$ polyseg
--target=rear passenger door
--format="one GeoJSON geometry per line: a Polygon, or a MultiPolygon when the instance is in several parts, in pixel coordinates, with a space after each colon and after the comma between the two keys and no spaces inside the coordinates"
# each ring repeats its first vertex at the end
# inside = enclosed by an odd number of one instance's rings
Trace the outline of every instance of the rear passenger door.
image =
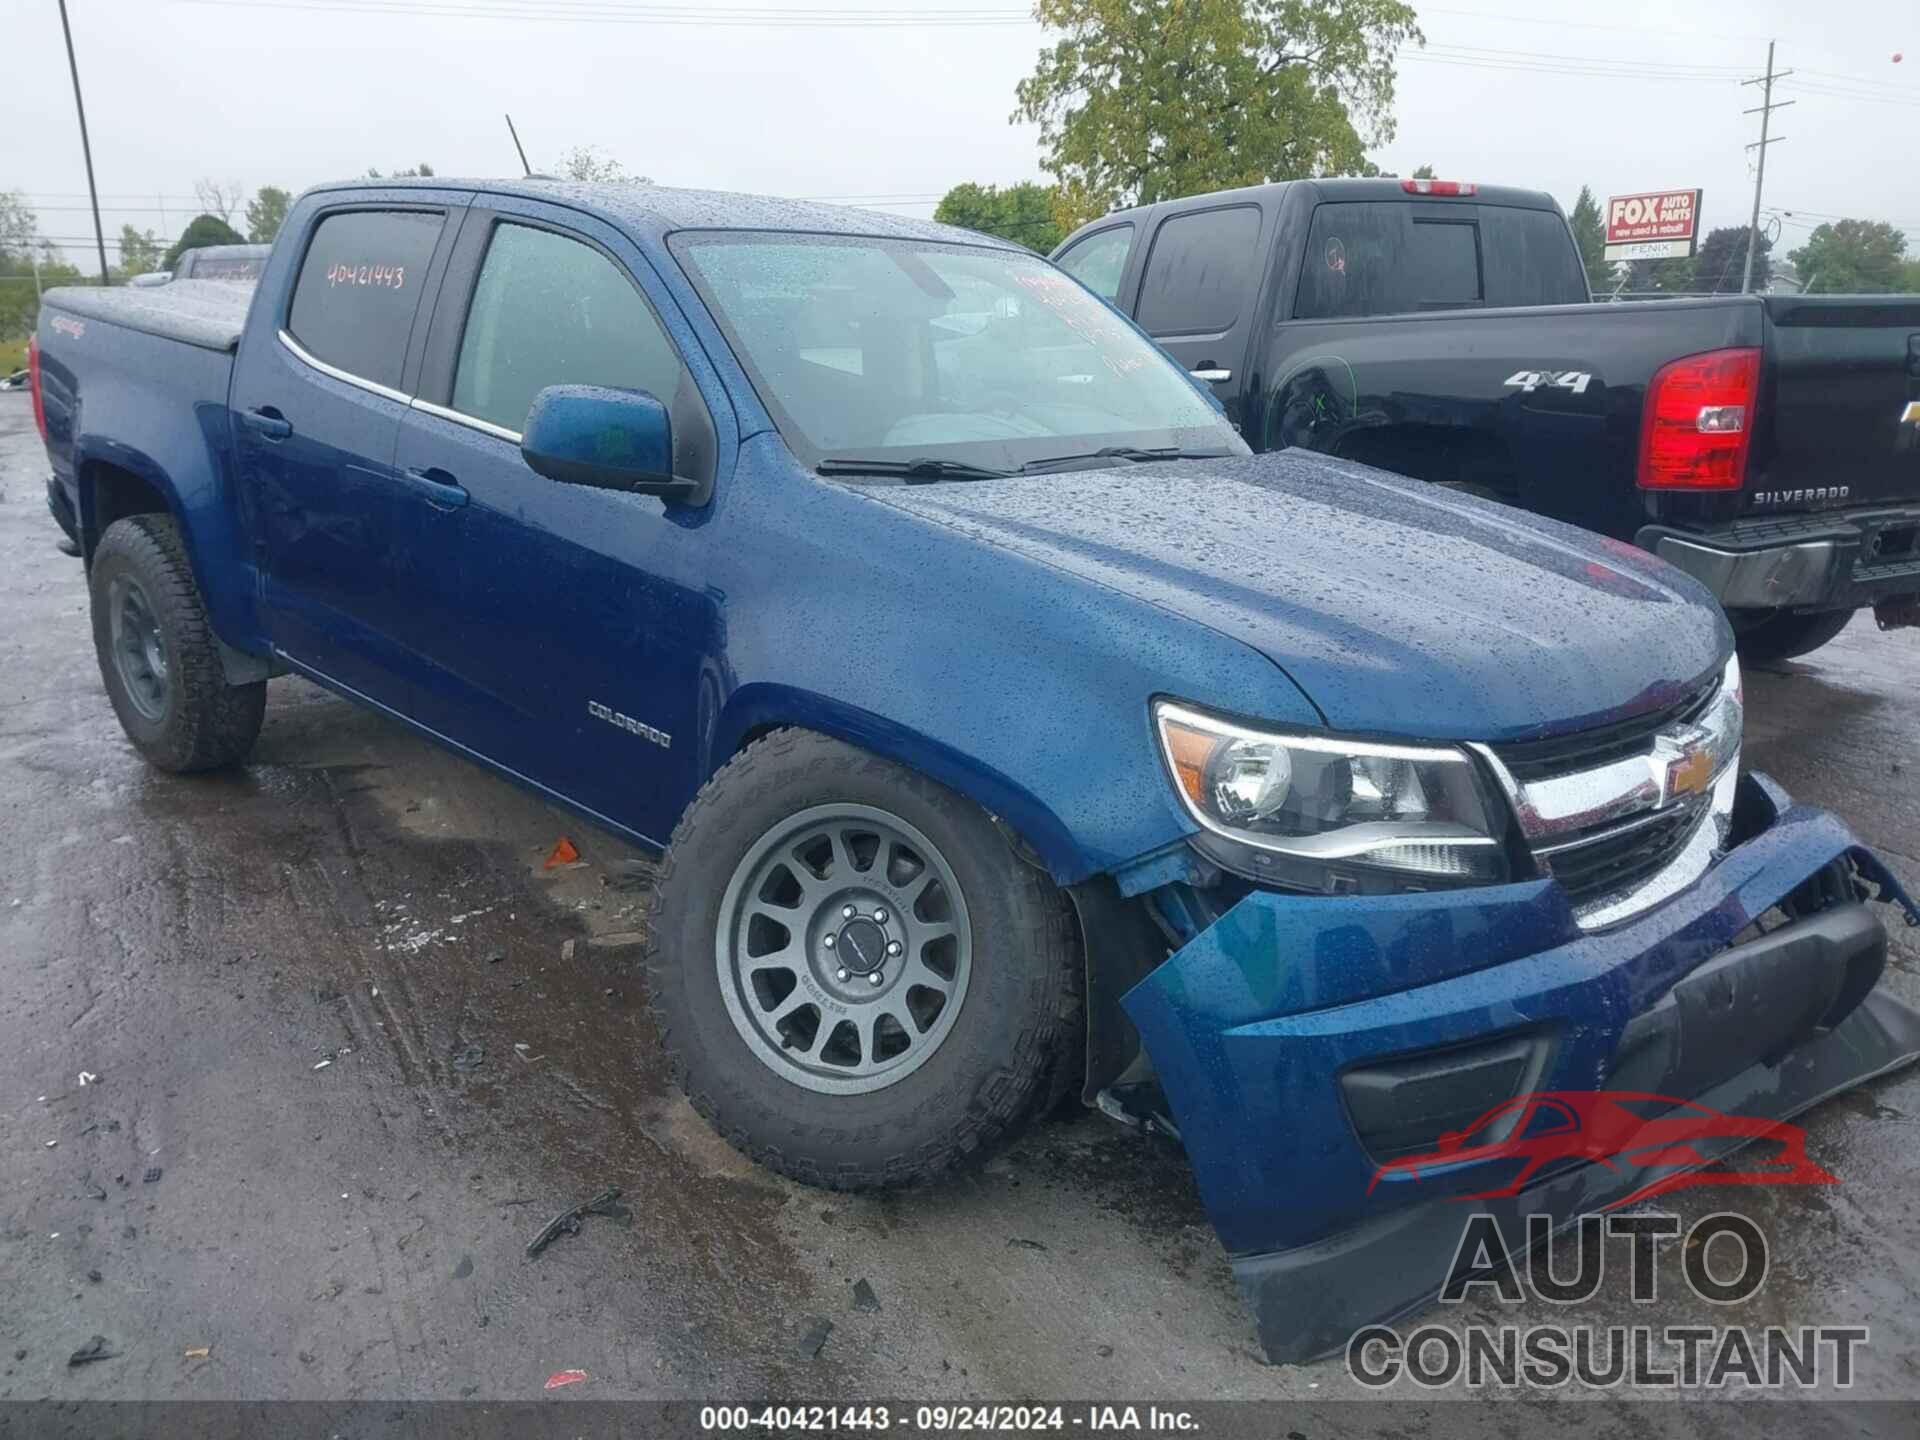
{"type": "Polygon", "coordinates": [[[673,305],[629,240],[598,220],[535,202],[500,198],[470,213],[436,310],[414,411],[401,424],[395,468],[440,497],[418,517],[404,589],[403,635],[422,667],[416,715],[424,725],[518,774],[657,840],[665,840],[675,797],[692,792],[703,658],[716,647],[699,513],[650,497],[560,483],[533,472],[519,452],[520,433],[535,396],[548,385],[578,382],[647,391],[671,408],[677,472],[709,479],[716,459],[712,418],[661,315],[673,305]]]}
{"type": "Polygon", "coordinates": [[[288,293],[277,298],[276,337],[246,349],[244,363],[236,366],[231,399],[241,482],[260,548],[264,610],[275,649],[320,678],[405,714],[410,708],[410,658],[393,633],[410,495],[393,467],[394,448],[434,289],[445,263],[460,205],[444,203],[355,204],[321,213],[306,233],[305,249],[288,293]]]}
{"type": "Polygon", "coordinates": [[[1134,312],[1136,323],[1198,379],[1206,381],[1236,427],[1240,427],[1248,377],[1244,373],[1258,296],[1261,262],[1266,248],[1262,207],[1245,202],[1177,212],[1162,220],[1151,237],[1134,312]]]}

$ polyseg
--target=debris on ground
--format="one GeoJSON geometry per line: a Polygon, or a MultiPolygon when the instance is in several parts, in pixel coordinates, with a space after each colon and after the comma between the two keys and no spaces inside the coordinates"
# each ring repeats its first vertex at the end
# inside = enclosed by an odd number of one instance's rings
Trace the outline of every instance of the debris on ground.
{"type": "Polygon", "coordinates": [[[100,1201],[105,1201],[108,1197],[107,1190],[91,1180],[90,1174],[83,1177],[82,1183],[87,1197],[100,1201]]]}
{"type": "Polygon", "coordinates": [[[537,1257],[552,1241],[563,1235],[577,1234],[581,1228],[580,1221],[589,1214],[612,1215],[616,1213],[613,1208],[621,1193],[620,1187],[609,1187],[591,1200],[562,1212],[549,1221],[526,1246],[526,1253],[529,1258],[537,1257]]]}
{"type": "Polygon", "coordinates": [[[478,1042],[469,1044],[453,1057],[451,1064],[456,1071],[471,1071],[480,1067],[484,1060],[484,1049],[478,1042]]]}
{"type": "Polygon", "coordinates": [[[852,1306],[855,1311],[863,1313],[878,1313],[882,1307],[873,1288],[867,1279],[861,1278],[854,1283],[852,1291],[852,1306]]]}
{"type": "Polygon", "coordinates": [[[491,965],[502,963],[506,957],[504,952],[500,951],[493,951],[488,954],[485,962],[491,965]]]}
{"type": "Polygon", "coordinates": [[[471,1255],[462,1255],[452,1272],[452,1278],[457,1280],[469,1277],[473,1272],[474,1267],[471,1255]]]}
{"type": "Polygon", "coordinates": [[[590,1378],[587,1372],[581,1369],[569,1369],[556,1372],[549,1376],[542,1389],[549,1391],[586,1381],[590,1378]]]}
{"type": "Polygon", "coordinates": [[[563,942],[561,949],[561,959],[563,963],[572,963],[575,957],[577,942],[574,938],[569,938],[563,942]]]}
{"type": "Polygon", "coordinates": [[[602,877],[605,885],[609,888],[620,890],[641,890],[651,887],[656,875],[655,868],[647,862],[631,858],[615,860],[608,868],[608,873],[602,877]]]}
{"type": "Polygon", "coordinates": [[[545,860],[543,868],[550,870],[558,867],[575,863],[580,860],[580,853],[568,837],[560,836],[545,860]]]}
{"type": "Polygon", "coordinates": [[[59,1143],[57,1139],[51,1139],[45,1142],[45,1148],[51,1149],[56,1148],[59,1143]]]}
{"type": "Polygon", "coordinates": [[[204,1359],[210,1357],[210,1346],[203,1345],[188,1348],[184,1351],[183,1358],[188,1359],[204,1359]]]}
{"type": "Polygon", "coordinates": [[[817,1358],[821,1352],[834,1327],[831,1321],[821,1318],[813,1321],[802,1335],[799,1343],[798,1352],[801,1358],[810,1359],[817,1358]]]}
{"type": "Polygon", "coordinates": [[[531,1063],[545,1058],[544,1054],[540,1055],[530,1054],[530,1045],[524,1042],[516,1042],[513,1048],[522,1060],[531,1063]]]}
{"type": "Polygon", "coordinates": [[[643,946],[647,939],[646,932],[634,930],[608,932],[587,938],[587,943],[590,949],[597,953],[616,952],[643,946]]]}
{"type": "Polygon", "coordinates": [[[310,1067],[315,1071],[322,1070],[329,1067],[334,1063],[334,1059],[331,1055],[310,1067]]]}
{"type": "Polygon", "coordinates": [[[87,1273],[87,1278],[90,1283],[98,1284],[102,1282],[102,1273],[97,1269],[90,1269],[87,1273]]]}
{"type": "Polygon", "coordinates": [[[147,1169],[143,1176],[143,1183],[151,1184],[157,1182],[162,1178],[163,1172],[162,1167],[155,1166],[147,1169]]]}
{"type": "Polygon", "coordinates": [[[78,1075],[78,1081],[81,1087],[85,1087],[97,1081],[99,1077],[95,1073],[82,1070],[78,1075]]]}
{"type": "Polygon", "coordinates": [[[120,1352],[114,1351],[108,1348],[108,1342],[103,1335],[94,1334],[89,1341],[71,1354],[67,1362],[70,1367],[76,1367],[100,1361],[118,1357],[120,1352]]]}
{"type": "Polygon", "coordinates": [[[1007,1242],[1008,1247],[1028,1249],[1042,1252],[1046,1252],[1048,1248],[1044,1243],[1023,1237],[1011,1237],[1007,1242]]]}

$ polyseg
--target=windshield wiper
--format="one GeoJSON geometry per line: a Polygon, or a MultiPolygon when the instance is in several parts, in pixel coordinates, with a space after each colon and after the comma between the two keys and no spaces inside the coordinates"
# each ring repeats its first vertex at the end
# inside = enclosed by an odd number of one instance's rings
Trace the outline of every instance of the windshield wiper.
{"type": "Polygon", "coordinates": [[[1055,467],[1087,461],[1117,459],[1140,463],[1180,459],[1212,459],[1229,457],[1233,452],[1220,449],[1189,449],[1178,447],[1147,448],[1124,446],[1110,446],[1089,452],[1049,457],[1031,462],[1021,467],[1020,473],[1039,473],[1055,467]]]}
{"type": "Polygon", "coordinates": [[[901,477],[913,482],[928,483],[941,480],[972,480],[1008,477],[1019,472],[978,466],[960,461],[927,457],[896,460],[843,457],[823,459],[814,467],[818,473],[829,475],[839,474],[901,477]]]}

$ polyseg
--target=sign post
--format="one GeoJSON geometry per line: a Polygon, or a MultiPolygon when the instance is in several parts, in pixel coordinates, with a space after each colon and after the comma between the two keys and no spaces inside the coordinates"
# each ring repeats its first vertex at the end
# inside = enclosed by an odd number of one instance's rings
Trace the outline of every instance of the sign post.
{"type": "Polygon", "coordinates": [[[1702,190],[1692,189],[1609,197],[1607,204],[1604,258],[1609,262],[1689,257],[1696,253],[1702,190]]]}

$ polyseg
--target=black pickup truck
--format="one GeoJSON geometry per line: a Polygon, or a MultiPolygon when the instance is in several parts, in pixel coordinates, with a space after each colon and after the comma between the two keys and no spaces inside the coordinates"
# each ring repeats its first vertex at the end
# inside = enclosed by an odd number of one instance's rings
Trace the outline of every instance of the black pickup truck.
{"type": "Polygon", "coordinates": [[[1357,179],[1286,182],[1192,197],[1110,214],[1072,234],[1051,258],[1125,313],[1212,389],[1256,451],[1301,446],[1478,493],[1650,549],[1706,583],[1729,613],[1744,654],[1757,661],[1808,653],[1837,634],[1855,610],[1872,605],[1883,628],[1920,623],[1920,297],[1726,296],[1637,304],[1594,303],[1567,220],[1548,194],[1445,181],[1357,179]]]}

